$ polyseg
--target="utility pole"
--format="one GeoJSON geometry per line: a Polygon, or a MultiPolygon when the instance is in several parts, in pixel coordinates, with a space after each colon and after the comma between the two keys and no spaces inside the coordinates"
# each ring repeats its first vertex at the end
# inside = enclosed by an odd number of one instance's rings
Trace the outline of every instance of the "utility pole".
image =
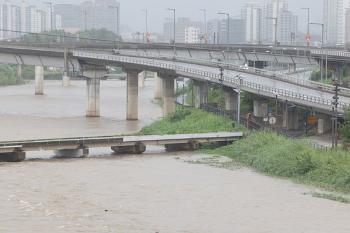
{"type": "Polygon", "coordinates": [[[174,57],[176,57],[176,9],[174,8],[170,8],[166,9],[173,12],[173,47],[174,57]]]}
{"type": "Polygon", "coordinates": [[[230,14],[225,12],[218,12],[219,15],[226,15],[227,19],[227,44],[230,44],[230,14]]]}
{"type": "Polygon", "coordinates": [[[335,148],[338,146],[338,115],[339,97],[339,93],[340,89],[339,87],[340,85],[339,80],[340,82],[339,78],[341,74],[340,72],[340,68],[338,66],[336,73],[336,77],[333,81],[334,91],[333,101],[332,116],[332,147],[335,148]]]}
{"type": "Polygon", "coordinates": [[[306,10],[307,12],[307,36],[306,34],[307,47],[310,47],[310,43],[311,39],[310,34],[310,8],[301,8],[302,10],[306,10]]]}

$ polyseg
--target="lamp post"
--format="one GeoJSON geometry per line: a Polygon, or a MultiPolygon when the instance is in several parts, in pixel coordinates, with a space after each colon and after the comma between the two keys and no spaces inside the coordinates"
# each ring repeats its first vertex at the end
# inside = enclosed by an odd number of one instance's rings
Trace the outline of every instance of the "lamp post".
{"type": "Polygon", "coordinates": [[[117,36],[119,36],[119,10],[120,12],[119,6],[109,5],[108,8],[113,9],[115,9],[117,13],[116,12],[117,16],[115,29],[114,31],[117,36]]]}
{"type": "Polygon", "coordinates": [[[278,22],[278,18],[276,17],[268,17],[268,19],[274,20],[275,24],[274,22],[275,29],[274,36],[274,45],[276,48],[278,44],[277,37],[278,22]]]}
{"type": "Polygon", "coordinates": [[[227,44],[230,44],[230,14],[225,12],[218,12],[219,15],[225,15],[227,18],[227,44]]]}
{"type": "Polygon", "coordinates": [[[50,9],[50,20],[51,22],[50,27],[50,31],[53,31],[53,3],[51,2],[43,2],[48,5],[50,9]]]}
{"type": "Polygon", "coordinates": [[[310,34],[310,8],[301,8],[302,10],[306,10],[307,12],[307,36],[306,34],[307,45],[309,48],[310,44],[310,39],[311,41],[310,34]]]}
{"type": "Polygon", "coordinates": [[[204,29],[205,36],[205,43],[207,44],[208,37],[207,39],[208,35],[207,34],[207,16],[206,9],[201,9],[199,10],[203,12],[204,22],[205,31],[204,29]]]}
{"type": "MultiPolygon", "coordinates": [[[[309,23],[310,25],[314,25],[321,26],[322,31],[320,32],[322,33],[321,38],[321,59],[320,63],[322,64],[320,64],[321,68],[320,66],[321,77],[321,81],[323,81],[323,55],[324,39],[324,24],[322,23],[309,23]]],[[[326,75],[328,75],[327,73],[326,75]]]]}
{"type": "Polygon", "coordinates": [[[176,57],[176,9],[174,8],[169,8],[166,10],[173,12],[173,45],[174,57],[176,57]]]}
{"type": "Polygon", "coordinates": [[[148,42],[148,10],[146,9],[141,10],[144,12],[145,12],[145,38],[144,43],[145,41],[148,42]]]}

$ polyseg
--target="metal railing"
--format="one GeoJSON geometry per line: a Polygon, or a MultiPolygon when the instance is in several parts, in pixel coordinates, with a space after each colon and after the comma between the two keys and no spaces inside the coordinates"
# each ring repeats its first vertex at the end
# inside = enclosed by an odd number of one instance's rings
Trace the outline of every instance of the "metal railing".
{"type": "MultiPolygon", "coordinates": [[[[191,68],[176,64],[168,63],[164,61],[148,58],[141,58],[101,54],[90,53],[86,52],[74,51],[72,56],[77,57],[101,60],[113,61],[123,63],[139,65],[175,71],[179,74],[189,77],[198,76],[208,81],[218,83],[222,82],[225,86],[238,87],[246,91],[272,97],[278,96],[279,98],[283,97],[289,100],[299,100],[296,102],[303,104],[307,103],[313,107],[316,103],[321,108],[331,110],[333,105],[332,100],[314,96],[308,95],[287,90],[263,85],[243,80],[238,76],[224,75],[222,80],[218,73],[203,70],[196,68],[191,68]]],[[[349,105],[340,101],[339,106],[340,110],[349,105]]]]}

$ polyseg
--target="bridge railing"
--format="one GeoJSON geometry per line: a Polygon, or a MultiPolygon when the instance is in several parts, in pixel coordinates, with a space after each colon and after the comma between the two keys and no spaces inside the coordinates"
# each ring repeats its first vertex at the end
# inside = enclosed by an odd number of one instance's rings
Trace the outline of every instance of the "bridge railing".
{"type": "MultiPolygon", "coordinates": [[[[278,80],[285,81],[307,87],[328,92],[333,92],[334,87],[331,85],[303,79],[296,78],[287,74],[281,72],[275,71],[271,71],[238,65],[230,63],[224,62],[213,61],[201,59],[197,59],[177,56],[175,59],[179,61],[185,61],[194,64],[206,65],[211,66],[222,66],[229,70],[237,71],[250,74],[263,76],[274,79],[278,80]]],[[[142,57],[146,58],[157,59],[174,60],[173,57],[155,56],[146,54],[143,54],[142,57]]],[[[340,88],[340,95],[350,96],[350,89],[346,88],[340,88]]],[[[124,55],[134,56],[138,54],[136,53],[123,51],[121,54],[124,55]]],[[[350,53],[348,52],[350,58],[350,53]]],[[[210,57],[208,54],[208,58],[210,57]]]]}
{"type": "MultiPolygon", "coordinates": [[[[332,100],[314,96],[298,93],[280,88],[272,87],[242,80],[239,76],[224,75],[222,81],[219,74],[214,72],[206,71],[196,68],[191,68],[176,64],[154,59],[146,58],[140,58],[132,57],[120,56],[105,54],[98,54],[83,52],[79,52],[75,51],[77,52],[73,52],[73,56],[94,59],[112,61],[131,64],[140,65],[159,68],[168,70],[172,70],[183,74],[187,74],[189,78],[194,76],[193,75],[202,77],[209,81],[218,83],[222,83],[227,86],[239,87],[244,90],[249,91],[253,91],[255,93],[265,94],[266,96],[282,98],[282,97],[301,101],[310,103],[317,104],[321,107],[331,110],[333,105],[332,100]]],[[[343,102],[339,102],[339,108],[342,109],[349,105],[343,102]]]]}

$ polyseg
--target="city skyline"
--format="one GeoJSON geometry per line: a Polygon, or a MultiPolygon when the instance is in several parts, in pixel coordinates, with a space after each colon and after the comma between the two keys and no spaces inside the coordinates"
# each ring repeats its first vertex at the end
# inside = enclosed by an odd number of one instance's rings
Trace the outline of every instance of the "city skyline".
{"type": "MultiPolygon", "coordinates": [[[[228,11],[234,16],[239,16],[241,9],[246,3],[251,2],[264,3],[271,2],[268,0],[254,0],[250,1],[238,0],[233,0],[228,3],[224,0],[218,0],[213,4],[209,2],[205,2],[198,0],[179,0],[175,2],[172,0],[145,0],[141,2],[137,0],[119,0],[121,7],[121,25],[130,27],[132,31],[144,31],[145,25],[144,27],[145,16],[141,9],[148,9],[149,31],[158,33],[162,33],[163,21],[172,16],[165,10],[169,7],[177,9],[177,17],[189,17],[193,20],[199,21],[203,20],[203,14],[200,10],[200,8],[207,8],[207,15],[208,19],[213,19],[220,18],[217,14],[218,11],[228,11]],[[157,15],[153,14],[157,11],[157,15]],[[197,11],[193,9],[198,9],[197,11]]],[[[306,20],[306,13],[299,8],[305,7],[309,7],[313,9],[310,13],[310,20],[317,22],[322,22],[323,6],[322,2],[315,0],[301,1],[303,0],[296,0],[294,1],[288,1],[289,7],[292,12],[299,16],[300,20],[299,24],[299,28],[302,32],[306,29],[305,18],[306,20]]],[[[52,3],[57,4],[62,3],[79,4],[82,0],[71,1],[65,0],[56,0],[52,3]]],[[[27,1],[36,4],[42,4],[42,1],[36,0],[27,1]]]]}

